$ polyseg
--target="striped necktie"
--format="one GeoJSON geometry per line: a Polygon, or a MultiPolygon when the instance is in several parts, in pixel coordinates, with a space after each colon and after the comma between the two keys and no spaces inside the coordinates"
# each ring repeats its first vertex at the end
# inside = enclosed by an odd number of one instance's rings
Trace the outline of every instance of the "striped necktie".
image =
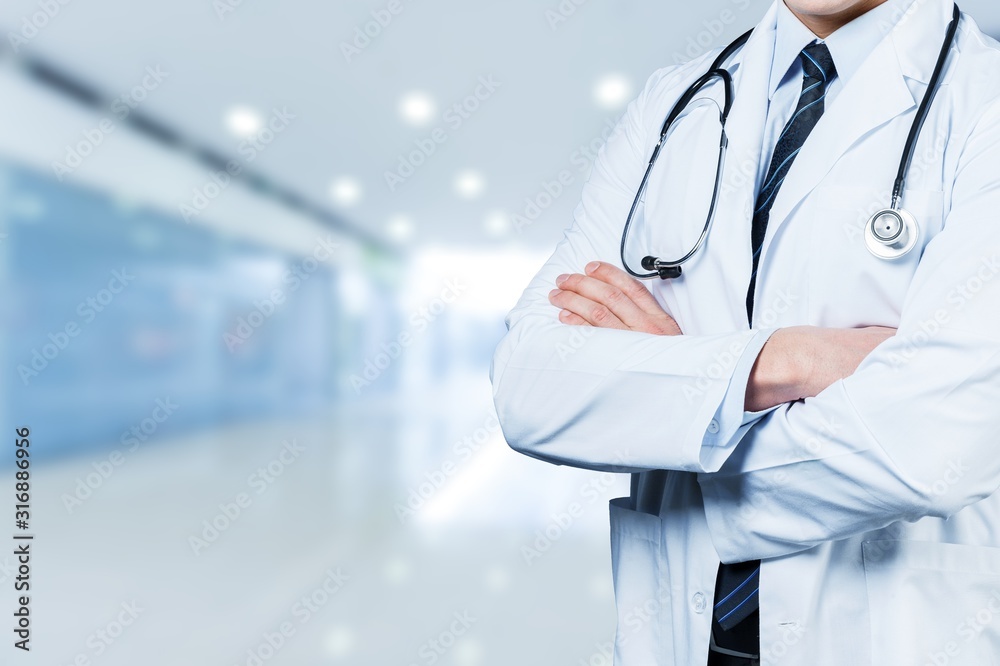
{"type": "Polygon", "coordinates": [[[753,270],[746,299],[748,320],[752,321],[754,293],[760,255],[767,227],[770,210],[780,188],[807,138],[824,112],[824,101],[829,83],[836,75],[836,69],[828,47],[823,43],[814,43],[803,50],[799,55],[804,69],[803,87],[795,112],[784,128],[777,142],[766,177],[757,197],[752,225],[753,270]]]}
{"type": "MultiPolygon", "coordinates": [[[[836,75],[836,69],[828,47],[822,43],[813,43],[799,54],[805,72],[802,90],[795,112],[784,128],[777,142],[767,175],[757,197],[752,229],[753,268],[746,300],[748,319],[752,324],[754,292],[759,260],[772,204],[794,161],[805,141],[823,114],[828,85],[836,75]]],[[[720,566],[714,611],[714,620],[724,631],[729,631],[758,609],[759,575],[759,561],[720,566]]]]}

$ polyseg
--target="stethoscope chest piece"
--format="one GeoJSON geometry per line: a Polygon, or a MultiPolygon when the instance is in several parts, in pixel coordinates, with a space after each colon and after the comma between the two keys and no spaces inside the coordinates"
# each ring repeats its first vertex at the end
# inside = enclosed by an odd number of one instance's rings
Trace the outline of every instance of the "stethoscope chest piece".
{"type": "Polygon", "coordinates": [[[910,252],[916,245],[919,235],[918,225],[914,216],[904,209],[897,209],[889,208],[878,211],[869,219],[865,229],[865,243],[868,250],[876,257],[886,260],[893,260],[904,256],[910,252]]]}

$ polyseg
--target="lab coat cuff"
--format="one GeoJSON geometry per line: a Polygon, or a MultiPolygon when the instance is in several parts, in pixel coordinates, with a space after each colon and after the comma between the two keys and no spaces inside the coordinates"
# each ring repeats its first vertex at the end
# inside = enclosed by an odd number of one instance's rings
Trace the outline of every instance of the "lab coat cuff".
{"type": "Polygon", "coordinates": [[[705,434],[703,442],[703,464],[706,470],[716,470],[723,464],[749,429],[774,408],[750,413],[744,409],[746,392],[752,370],[762,348],[777,328],[759,329],[745,347],[736,363],[725,394],[705,434]]]}

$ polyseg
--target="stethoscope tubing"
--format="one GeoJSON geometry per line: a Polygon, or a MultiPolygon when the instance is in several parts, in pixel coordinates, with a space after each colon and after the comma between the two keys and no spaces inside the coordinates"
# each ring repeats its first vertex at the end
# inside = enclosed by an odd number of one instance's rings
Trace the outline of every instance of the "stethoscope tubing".
{"type": "MultiPolygon", "coordinates": [[[[663,123],[658,141],[653,150],[624,225],[620,246],[620,256],[623,267],[631,275],[639,279],[676,277],[680,275],[680,267],[687,262],[703,247],[715,216],[728,143],[726,125],[734,100],[732,75],[722,65],[747,43],[752,33],[752,29],[743,34],[724,49],[714,60],[710,69],[689,86],[673,106],[663,123]],[[723,82],[725,99],[720,112],[721,131],[720,152],[717,164],[715,185],[708,214],[698,239],[693,248],[679,259],[668,261],[646,256],[642,267],[655,269],[645,273],[640,273],[631,268],[626,258],[628,235],[636,211],[646,189],[650,175],[671,127],[698,93],[716,78],[723,82]]],[[[961,10],[956,2],[951,21],[926,92],[918,108],[906,140],[893,186],[890,212],[905,213],[899,206],[908,172],[914,156],[918,140],[938,90],[948,57],[954,45],[961,17],[961,10]]],[[[906,218],[915,219],[912,215],[906,212],[906,218]]],[[[876,219],[884,210],[871,218],[876,219]]]]}

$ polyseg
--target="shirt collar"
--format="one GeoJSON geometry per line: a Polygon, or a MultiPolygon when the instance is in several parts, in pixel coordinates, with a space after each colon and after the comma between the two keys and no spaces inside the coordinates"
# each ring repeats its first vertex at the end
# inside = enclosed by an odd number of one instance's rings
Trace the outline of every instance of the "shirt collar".
{"type": "Polygon", "coordinates": [[[837,69],[838,77],[844,84],[854,75],[874,49],[896,24],[915,0],[889,0],[842,27],[822,41],[799,20],[785,4],[784,0],[777,0],[778,7],[774,51],[770,76],[769,99],[773,96],[795,64],[800,52],[808,45],[816,41],[825,42],[829,48],[837,69]]]}

